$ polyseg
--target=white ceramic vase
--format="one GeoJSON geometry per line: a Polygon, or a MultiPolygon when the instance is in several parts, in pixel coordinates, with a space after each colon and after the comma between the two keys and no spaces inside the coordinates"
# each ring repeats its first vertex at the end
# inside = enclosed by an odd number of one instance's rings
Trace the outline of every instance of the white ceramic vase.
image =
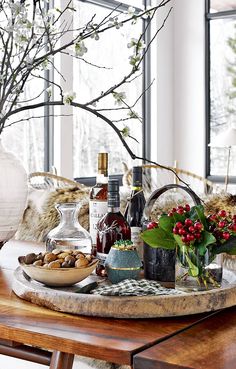
{"type": "Polygon", "coordinates": [[[28,191],[27,182],[27,175],[25,170],[19,160],[11,153],[6,151],[3,146],[0,139],[0,174],[1,172],[0,181],[0,245],[1,245],[12,237],[15,233],[17,229],[22,218],[23,213],[26,206],[27,195],[28,191]]]}

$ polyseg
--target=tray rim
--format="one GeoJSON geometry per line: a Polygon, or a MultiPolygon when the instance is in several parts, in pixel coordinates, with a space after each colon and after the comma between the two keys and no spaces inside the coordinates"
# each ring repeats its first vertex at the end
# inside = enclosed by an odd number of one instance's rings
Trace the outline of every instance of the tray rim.
{"type": "MultiPolygon", "coordinates": [[[[82,294],[71,291],[71,287],[57,288],[48,287],[38,282],[32,280],[28,280],[24,275],[20,266],[14,272],[12,288],[13,292],[19,297],[38,305],[50,308],[52,310],[79,315],[103,317],[116,318],[129,318],[133,319],[140,318],[154,318],[189,315],[202,313],[230,307],[236,305],[236,283],[231,283],[218,289],[180,294],[181,295],[135,296],[107,296],[87,294],[82,294]]],[[[236,274],[233,270],[232,273],[236,274]]]]}

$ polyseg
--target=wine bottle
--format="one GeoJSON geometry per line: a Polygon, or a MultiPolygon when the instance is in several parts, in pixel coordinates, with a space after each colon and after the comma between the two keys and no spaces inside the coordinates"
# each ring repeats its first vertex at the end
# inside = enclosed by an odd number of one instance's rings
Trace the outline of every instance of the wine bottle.
{"type": "Polygon", "coordinates": [[[96,185],[92,187],[90,191],[89,210],[89,232],[92,238],[93,250],[96,246],[97,228],[97,224],[98,220],[102,218],[107,212],[107,197],[108,175],[108,153],[98,153],[98,169],[96,181],[96,185]]]}
{"type": "Polygon", "coordinates": [[[136,247],[141,260],[143,260],[143,242],[140,236],[142,224],[142,218],[143,212],[145,205],[145,199],[144,194],[142,188],[142,166],[134,166],[132,173],[132,190],[131,195],[128,201],[124,215],[124,216],[128,223],[131,229],[131,240],[136,247]]]}
{"type": "Polygon", "coordinates": [[[130,228],[127,222],[123,216],[120,211],[119,180],[108,180],[108,210],[106,214],[98,221],[97,226],[97,243],[96,241],[97,254],[96,255],[99,260],[99,264],[97,268],[97,274],[101,276],[105,276],[105,268],[104,266],[107,254],[109,253],[111,247],[116,241],[121,240],[130,240],[131,236],[130,228]]]}

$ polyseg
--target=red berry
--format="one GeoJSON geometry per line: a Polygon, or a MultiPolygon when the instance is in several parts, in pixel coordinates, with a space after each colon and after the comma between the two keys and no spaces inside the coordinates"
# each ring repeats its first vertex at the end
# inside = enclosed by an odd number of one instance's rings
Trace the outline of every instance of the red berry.
{"type": "Polygon", "coordinates": [[[173,228],[173,233],[175,234],[179,234],[179,229],[176,227],[173,228]]]}
{"type": "Polygon", "coordinates": [[[194,225],[194,229],[198,231],[201,231],[203,226],[202,227],[202,223],[198,222],[197,221],[194,225]]]}
{"type": "Polygon", "coordinates": [[[173,212],[169,212],[168,215],[169,217],[173,216],[173,212]]]}
{"type": "Polygon", "coordinates": [[[220,210],[218,213],[219,216],[222,217],[226,217],[227,215],[226,211],[224,210],[220,210]]]}
{"type": "Polygon", "coordinates": [[[172,210],[173,213],[177,211],[176,207],[175,209],[174,207],[172,210]]]}
{"type": "Polygon", "coordinates": [[[195,230],[194,225],[193,227],[192,225],[188,228],[189,232],[193,233],[195,230]]]}
{"type": "Polygon", "coordinates": [[[188,241],[186,236],[182,236],[181,239],[183,243],[187,243],[190,241],[188,241]]]}
{"type": "Polygon", "coordinates": [[[236,224],[235,223],[231,225],[231,227],[232,231],[236,232],[236,224]]]}
{"type": "Polygon", "coordinates": [[[176,209],[180,210],[184,210],[184,207],[180,205],[176,207],[178,208],[176,209]]]}
{"type": "Polygon", "coordinates": [[[226,224],[226,222],[224,221],[220,221],[218,224],[219,229],[220,228],[224,228],[226,224]]]}
{"type": "Polygon", "coordinates": [[[177,212],[178,214],[182,215],[184,213],[184,209],[178,209],[177,212]]]}
{"type": "Polygon", "coordinates": [[[190,206],[191,205],[187,204],[185,206],[185,211],[189,212],[190,210],[190,206]]]}
{"type": "Polygon", "coordinates": [[[231,237],[230,236],[229,232],[223,232],[223,236],[222,234],[223,239],[227,240],[231,237]]]}
{"type": "Polygon", "coordinates": [[[200,239],[201,238],[201,234],[197,232],[197,233],[194,234],[194,235],[196,239],[200,239]]]}
{"type": "Polygon", "coordinates": [[[180,228],[179,230],[179,234],[182,235],[186,235],[187,231],[183,228],[180,228]]]}
{"type": "Polygon", "coordinates": [[[178,228],[183,228],[183,224],[181,222],[177,222],[175,226],[178,228]]]}
{"type": "Polygon", "coordinates": [[[185,225],[188,226],[192,226],[192,220],[188,218],[186,219],[185,220],[185,225]]]}
{"type": "Polygon", "coordinates": [[[147,229],[150,229],[148,230],[158,227],[158,224],[157,223],[153,221],[154,222],[149,222],[147,225],[147,229]]]}
{"type": "Polygon", "coordinates": [[[186,237],[188,241],[189,242],[193,241],[195,238],[193,234],[187,234],[186,237]]]}
{"type": "Polygon", "coordinates": [[[211,214],[213,215],[210,215],[208,219],[211,221],[215,221],[217,218],[215,214],[211,214]]]}

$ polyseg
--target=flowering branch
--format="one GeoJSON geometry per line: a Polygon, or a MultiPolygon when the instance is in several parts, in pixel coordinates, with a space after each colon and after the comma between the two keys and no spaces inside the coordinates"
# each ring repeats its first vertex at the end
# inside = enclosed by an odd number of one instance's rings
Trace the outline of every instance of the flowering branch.
{"type": "Polygon", "coordinates": [[[116,134],[132,159],[140,159],[150,163],[156,164],[173,172],[181,182],[175,171],[145,158],[137,156],[130,148],[126,141],[126,137],[132,137],[127,126],[121,129],[115,124],[131,119],[140,119],[133,109],[137,103],[147,90],[143,91],[131,106],[126,100],[126,95],[123,91],[119,91],[120,87],[132,82],[139,76],[138,72],[144,59],[150,48],[152,43],[164,26],[173,8],[171,8],[148,44],[144,44],[143,39],[158,9],[165,7],[172,0],[162,0],[158,5],[145,10],[138,14],[134,8],[130,7],[126,15],[121,13],[118,6],[108,14],[99,22],[95,24],[96,14],[94,14],[84,26],[73,29],[72,21],[64,19],[66,14],[77,11],[72,7],[72,0],[68,1],[67,5],[62,10],[58,9],[53,11],[43,6],[44,2],[39,0],[35,1],[25,0],[26,1],[4,0],[0,7],[0,124],[0,133],[8,126],[29,118],[18,118],[18,114],[27,110],[31,111],[38,108],[48,106],[61,106],[67,104],[82,109],[99,118],[110,126],[116,134]],[[47,77],[44,72],[50,67],[64,78],[54,64],[54,56],[61,54],[65,54],[80,60],[96,68],[106,69],[89,61],[85,57],[88,50],[86,43],[88,39],[98,40],[101,34],[112,29],[119,29],[127,23],[136,23],[139,19],[147,17],[146,27],[137,40],[132,38],[127,47],[133,51],[129,61],[130,71],[117,82],[97,96],[84,103],[75,101],[75,93],[65,93],[60,85],[47,77]],[[48,101],[40,101],[40,97],[45,93],[45,86],[34,98],[22,99],[21,95],[32,78],[36,78],[46,81],[50,86],[58,91],[60,98],[53,101],[51,91],[47,90],[48,94],[48,101]],[[105,113],[113,110],[122,111],[128,111],[128,117],[112,120],[105,113]],[[96,108],[96,105],[109,96],[113,96],[116,107],[96,108]],[[13,122],[7,121],[14,116],[17,117],[13,122]],[[69,42],[65,35],[71,35],[69,42]],[[20,104],[27,101],[27,106],[20,104]]]}

